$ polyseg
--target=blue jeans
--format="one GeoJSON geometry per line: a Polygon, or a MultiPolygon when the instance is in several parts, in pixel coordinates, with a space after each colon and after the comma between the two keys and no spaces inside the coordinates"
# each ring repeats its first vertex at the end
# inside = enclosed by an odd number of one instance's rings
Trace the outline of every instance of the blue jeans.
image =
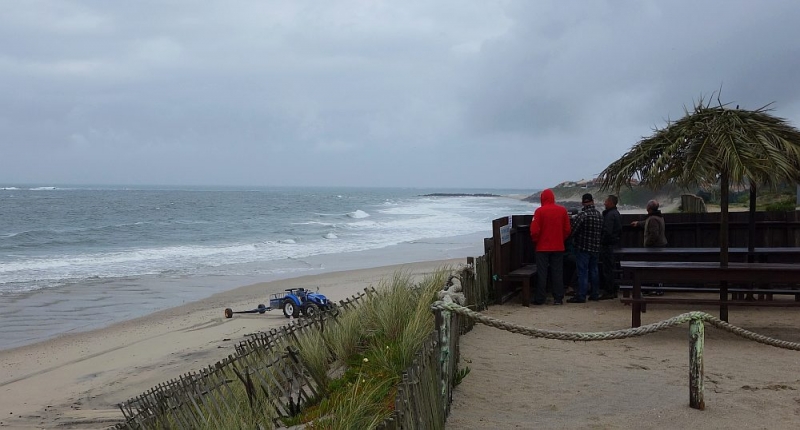
{"type": "Polygon", "coordinates": [[[578,278],[578,290],[575,296],[578,300],[585,300],[589,291],[589,284],[591,284],[591,291],[589,296],[594,299],[599,297],[600,278],[599,276],[598,261],[599,253],[577,250],[576,255],[576,259],[578,278]]]}

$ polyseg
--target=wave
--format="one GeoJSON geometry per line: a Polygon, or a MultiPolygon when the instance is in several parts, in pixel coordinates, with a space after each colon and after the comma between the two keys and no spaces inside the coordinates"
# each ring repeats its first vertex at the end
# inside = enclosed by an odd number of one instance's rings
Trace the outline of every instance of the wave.
{"type": "Polygon", "coordinates": [[[28,248],[27,249],[41,248],[45,246],[84,245],[93,243],[93,240],[89,240],[79,237],[71,236],[67,233],[51,230],[37,230],[33,231],[29,231],[0,235],[0,249],[28,248]]]}
{"type": "Polygon", "coordinates": [[[336,225],[337,224],[315,221],[310,221],[306,222],[294,222],[290,224],[293,225],[317,225],[325,227],[335,227],[336,225]]]}
{"type": "Polygon", "coordinates": [[[356,211],[348,213],[347,216],[351,218],[358,219],[360,219],[365,218],[370,216],[371,215],[361,210],[356,210],[356,211]]]}
{"type": "Polygon", "coordinates": [[[358,219],[365,218],[370,216],[370,214],[362,210],[359,209],[352,212],[344,213],[314,213],[314,215],[321,217],[345,217],[349,218],[358,219]]]}
{"type": "MultiPolygon", "coordinates": [[[[491,219],[511,213],[529,213],[533,205],[506,199],[431,199],[415,197],[389,199],[348,201],[338,205],[319,206],[317,199],[273,214],[255,217],[250,206],[222,215],[203,213],[203,217],[169,208],[176,214],[130,214],[129,220],[114,218],[89,222],[84,219],[50,225],[56,230],[36,229],[48,224],[34,223],[32,232],[10,233],[19,237],[0,237],[0,292],[25,288],[50,288],[72,282],[104,282],[108,279],[151,276],[166,278],[210,275],[264,273],[265,267],[277,270],[286,267],[288,259],[376,249],[398,244],[482,232],[491,235],[491,219]],[[184,225],[210,223],[210,228],[189,228],[184,225]],[[313,207],[323,213],[313,215],[313,207]],[[348,213],[354,207],[361,208],[348,213]]],[[[165,199],[157,200],[149,193],[131,195],[131,205],[136,210],[142,207],[166,207],[165,199]]],[[[8,227],[21,232],[29,225],[23,224],[8,227]]],[[[188,195],[192,203],[197,195],[188,195]]],[[[169,195],[173,199],[182,195],[169,195]]]]}
{"type": "Polygon", "coordinates": [[[60,189],[54,186],[45,186],[37,187],[23,188],[12,186],[8,186],[10,187],[0,187],[0,190],[13,191],[23,190],[34,191],[42,191],[57,190],[60,189]]]}
{"type": "Polygon", "coordinates": [[[74,227],[58,229],[47,229],[12,232],[0,235],[0,249],[8,247],[13,248],[42,248],[47,246],[76,245],[88,245],[103,242],[103,238],[116,237],[121,234],[146,234],[151,222],[136,221],[137,222],[87,227],[74,227]]]}

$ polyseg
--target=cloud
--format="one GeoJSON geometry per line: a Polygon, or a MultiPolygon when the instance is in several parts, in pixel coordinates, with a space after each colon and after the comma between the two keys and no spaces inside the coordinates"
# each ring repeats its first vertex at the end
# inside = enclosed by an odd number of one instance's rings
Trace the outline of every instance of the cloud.
{"type": "Polygon", "coordinates": [[[557,2],[553,1],[421,2],[340,1],[136,2],[74,1],[5,2],[0,7],[0,137],[0,183],[128,183],[282,185],[354,185],[537,188],[594,175],[657,126],[681,116],[687,105],[722,88],[722,99],[753,109],[774,101],[775,113],[799,124],[800,96],[794,73],[800,64],[796,18],[800,5],[790,1],[671,1],[557,2]]]}

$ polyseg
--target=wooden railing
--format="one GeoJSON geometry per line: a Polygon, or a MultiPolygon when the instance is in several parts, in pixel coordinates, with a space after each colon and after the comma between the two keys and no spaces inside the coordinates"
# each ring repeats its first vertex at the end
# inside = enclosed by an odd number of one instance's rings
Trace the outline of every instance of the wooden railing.
{"type": "MultiPolygon", "coordinates": [[[[493,236],[490,241],[492,254],[491,269],[491,277],[493,281],[494,302],[500,304],[510,299],[520,287],[519,283],[509,282],[508,274],[528,263],[535,262],[534,249],[529,232],[532,215],[512,215],[493,220],[493,236]]],[[[670,247],[689,247],[704,248],[719,247],[720,223],[720,213],[664,213],[666,237],[670,247]]],[[[756,247],[800,247],[800,212],[796,211],[787,212],[755,212],[752,243],[756,247]]],[[[750,213],[746,212],[730,212],[728,225],[729,237],[729,247],[748,247],[751,235],[750,213]]],[[[645,219],[645,210],[640,214],[622,214],[622,226],[621,247],[643,247],[643,229],[631,227],[631,222],[645,219]]]]}

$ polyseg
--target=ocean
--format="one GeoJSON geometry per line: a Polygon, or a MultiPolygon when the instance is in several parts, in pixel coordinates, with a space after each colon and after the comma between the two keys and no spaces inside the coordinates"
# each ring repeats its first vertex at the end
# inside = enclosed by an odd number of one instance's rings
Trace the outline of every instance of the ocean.
{"type": "Polygon", "coordinates": [[[532,213],[536,205],[521,200],[530,190],[446,189],[209,187],[118,187],[0,186],[0,349],[13,348],[65,334],[98,328],[206,297],[239,286],[285,278],[411,262],[482,255],[484,237],[491,237],[491,220],[512,214],[532,213]],[[491,194],[497,197],[451,196],[429,196],[435,193],[460,194],[491,194]]]}

